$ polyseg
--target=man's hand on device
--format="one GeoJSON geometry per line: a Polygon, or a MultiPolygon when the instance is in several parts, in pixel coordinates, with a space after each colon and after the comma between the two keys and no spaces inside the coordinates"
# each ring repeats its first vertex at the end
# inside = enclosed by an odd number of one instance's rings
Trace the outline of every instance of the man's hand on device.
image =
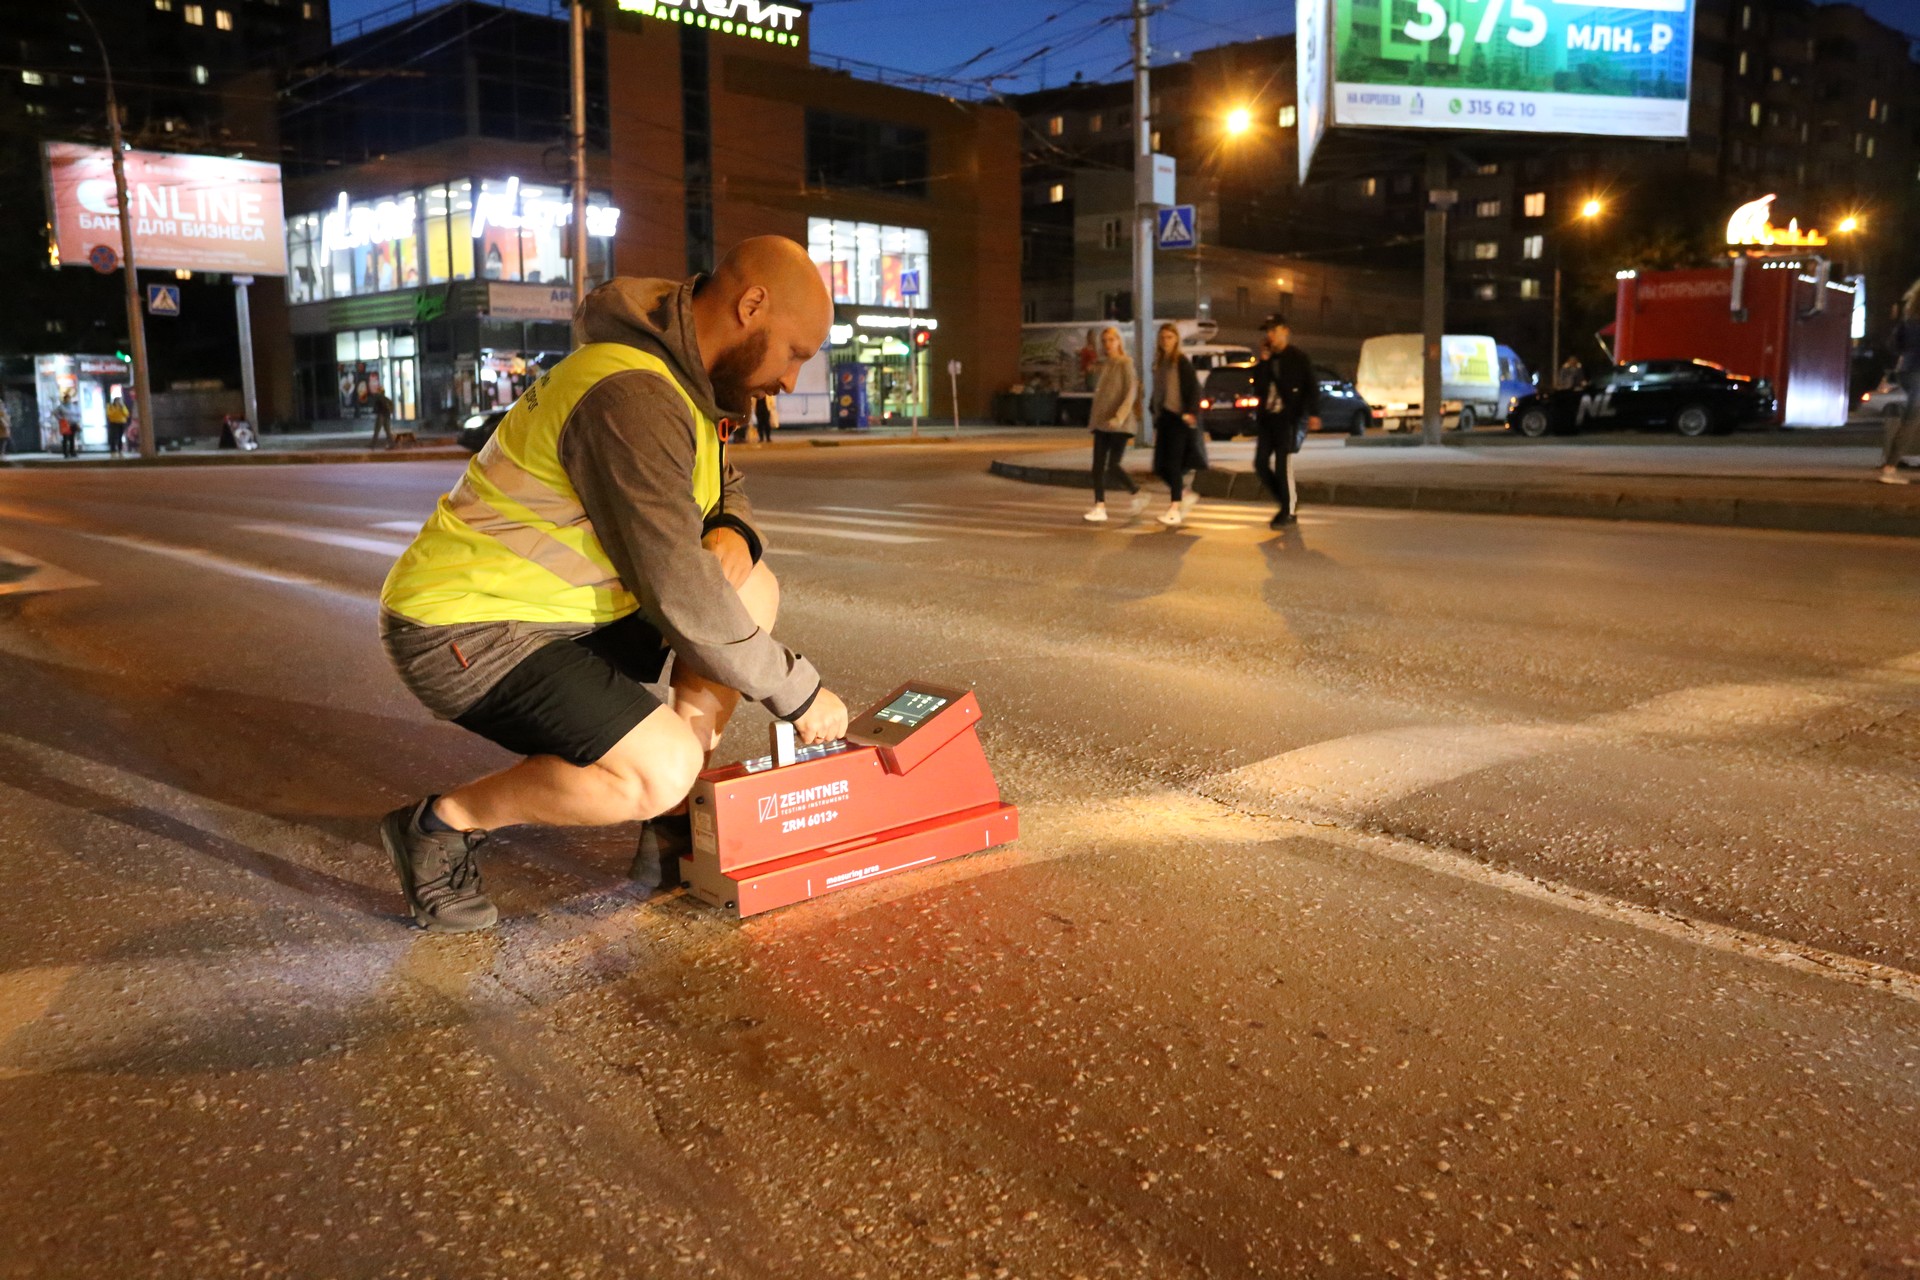
{"type": "Polygon", "coordinates": [[[734,529],[722,527],[711,530],[702,540],[702,546],[718,558],[724,575],[729,584],[737,590],[744,584],[754,567],[751,550],[746,539],[734,529]]]}
{"type": "Polygon", "coordinates": [[[810,745],[834,740],[846,736],[849,718],[846,706],[838,696],[823,686],[817,693],[806,711],[794,722],[798,735],[803,743],[810,745]]]}

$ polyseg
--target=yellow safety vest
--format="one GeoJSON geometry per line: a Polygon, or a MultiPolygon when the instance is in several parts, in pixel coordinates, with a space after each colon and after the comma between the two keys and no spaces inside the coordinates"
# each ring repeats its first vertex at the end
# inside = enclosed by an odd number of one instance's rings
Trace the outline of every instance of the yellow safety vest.
{"type": "Polygon", "coordinates": [[[515,402],[486,446],[472,459],[458,485],[439,500],[431,517],[388,574],[381,594],[382,605],[403,617],[429,625],[511,620],[600,626],[635,612],[639,602],[621,581],[560,461],[560,437],[576,405],[603,378],[638,369],[656,374],[680,393],[693,417],[696,445],[691,497],[705,518],[719,506],[722,488],[722,447],[716,423],[702,412],[663,359],[624,343],[583,345],[542,376],[515,402]]]}

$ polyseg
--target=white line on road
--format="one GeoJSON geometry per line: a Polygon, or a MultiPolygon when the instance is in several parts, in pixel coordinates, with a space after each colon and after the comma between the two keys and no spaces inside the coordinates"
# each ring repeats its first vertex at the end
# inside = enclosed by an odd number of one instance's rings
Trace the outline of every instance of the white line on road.
{"type": "Polygon", "coordinates": [[[1046,536],[1043,532],[974,527],[962,527],[945,520],[929,524],[929,518],[907,515],[885,518],[839,515],[817,510],[805,512],[767,512],[782,518],[802,520],[825,521],[834,523],[942,534],[960,534],[977,536],[1022,539],[1046,536]]]}
{"type": "Polygon", "coordinates": [[[422,527],[424,520],[395,520],[373,523],[366,527],[373,529],[405,533],[410,535],[418,533],[422,527]]]}
{"type": "Polygon", "coordinates": [[[1037,527],[1034,521],[1023,516],[971,515],[940,515],[936,517],[924,511],[907,510],[899,507],[889,508],[875,508],[829,505],[813,509],[820,512],[839,512],[857,515],[884,516],[896,519],[938,519],[947,524],[999,528],[1033,529],[1037,527]]]}
{"type": "Polygon", "coordinates": [[[828,537],[888,544],[905,544],[931,542],[934,538],[881,533],[862,530],[834,528],[800,524],[784,524],[764,519],[756,512],[755,523],[771,532],[799,535],[828,537]]]}
{"type": "Polygon", "coordinates": [[[0,595],[15,595],[99,585],[94,580],[5,547],[0,548],[0,579],[0,595]]]}
{"type": "Polygon", "coordinates": [[[207,550],[155,542],[139,537],[72,530],[73,535],[194,564],[199,567],[259,581],[336,591],[353,595],[367,595],[301,575],[277,571],[243,561],[235,560],[207,550]]]}
{"type": "Polygon", "coordinates": [[[410,544],[389,539],[375,539],[342,531],[291,525],[259,524],[245,524],[235,526],[239,531],[271,535],[388,556],[396,557],[408,550],[410,544]]]}

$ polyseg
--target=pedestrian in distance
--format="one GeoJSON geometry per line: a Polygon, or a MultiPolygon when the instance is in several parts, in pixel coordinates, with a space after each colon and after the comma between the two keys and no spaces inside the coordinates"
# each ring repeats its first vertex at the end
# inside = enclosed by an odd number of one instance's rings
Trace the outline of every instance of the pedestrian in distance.
{"type": "Polygon", "coordinates": [[[1200,384],[1191,359],[1181,352],[1179,333],[1174,324],[1162,324],[1157,333],[1151,400],[1154,422],[1154,471],[1169,488],[1170,507],[1158,520],[1169,527],[1178,527],[1197,502],[1198,495],[1185,489],[1185,473],[1206,468],[1203,434],[1198,422],[1200,384]]]}
{"type": "Polygon", "coordinates": [[[371,392],[370,401],[374,416],[374,425],[369,447],[378,444],[384,434],[389,449],[394,448],[395,440],[392,429],[393,401],[383,389],[377,388],[371,392]]]}
{"type": "Polygon", "coordinates": [[[4,392],[0,392],[0,458],[4,458],[11,449],[12,415],[5,396],[4,392]]]}
{"type": "Polygon", "coordinates": [[[1572,389],[1583,385],[1586,380],[1584,368],[1577,356],[1569,354],[1554,374],[1554,387],[1561,390],[1572,389]]]}
{"type": "Polygon", "coordinates": [[[1904,297],[1900,317],[1889,338],[1889,351],[1895,362],[1889,380],[1898,383],[1905,395],[1905,403],[1897,416],[1889,415],[1884,422],[1883,453],[1878,479],[1887,484],[1909,484],[1911,479],[1898,473],[1902,457],[1920,454],[1920,281],[1916,281],[1904,297]]]}
{"type": "Polygon", "coordinates": [[[78,408],[73,391],[62,391],[56,414],[63,458],[74,458],[78,456],[80,427],[78,408]]]}
{"type": "MultiPolygon", "coordinates": [[[[1122,468],[1123,457],[1139,426],[1140,383],[1134,364],[1126,353],[1117,327],[1108,327],[1101,331],[1104,358],[1095,387],[1088,421],[1092,437],[1092,480],[1095,503],[1083,518],[1092,523],[1106,523],[1105,488],[1109,482],[1138,497],[1138,485],[1122,468]]],[[[1129,515],[1138,514],[1139,501],[1129,515]]]]}
{"type": "Polygon", "coordinates": [[[131,416],[129,409],[120,396],[116,395],[111,400],[106,410],[107,428],[109,451],[111,457],[121,457],[124,452],[126,434],[131,416]]]}
{"type": "Polygon", "coordinates": [[[1254,393],[1259,403],[1256,409],[1256,444],[1253,459],[1254,471],[1280,508],[1269,524],[1277,530],[1295,523],[1297,510],[1296,457],[1307,432],[1319,428],[1319,385],[1310,357],[1291,342],[1290,325],[1284,316],[1272,315],[1262,324],[1266,347],[1254,370],[1254,393]]]}
{"type": "Polygon", "coordinates": [[[686,798],[742,696],[758,702],[811,745],[845,735],[848,711],[808,661],[773,637],[780,594],[738,472],[726,458],[721,424],[744,419],[754,395],[792,390],[801,368],[828,339],[834,303],[803,245],[772,235],[741,242],[712,273],[685,281],[615,277],[588,294],[575,316],[576,347],[514,403],[489,448],[476,455],[389,573],[381,592],[381,641],[403,685],[431,711],[523,758],[501,772],[404,805],[385,816],[380,831],[414,920],[433,932],[467,932],[492,926],[498,911],[484,893],[476,855],[491,830],[519,824],[573,828],[645,821],[632,873],[645,889],[679,885],[678,858],[693,849],[686,798]]]}
{"type": "Polygon", "coordinates": [[[754,438],[757,443],[768,443],[779,424],[777,406],[773,395],[759,395],[755,400],[752,425],[754,438]]]}

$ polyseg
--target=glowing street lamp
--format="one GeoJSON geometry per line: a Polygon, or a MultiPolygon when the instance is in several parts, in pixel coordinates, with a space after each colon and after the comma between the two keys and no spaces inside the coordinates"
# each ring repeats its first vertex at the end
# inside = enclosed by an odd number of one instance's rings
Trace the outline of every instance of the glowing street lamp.
{"type": "Polygon", "coordinates": [[[1603,210],[1603,205],[1598,199],[1590,198],[1581,206],[1580,213],[1581,218],[1592,219],[1598,217],[1603,210]]]}
{"type": "Polygon", "coordinates": [[[1859,218],[1853,215],[1847,215],[1837,225],[1836,230],[1840,233],[1850,233],[1860,230],[1861,226],[1859,218]]]}
{"type": "Polygon", "coordinates": [[[1244,134],[1250,130],[1252,122],[1252,115],[1250,109],[1242,107],[1230,111],[1225,118],[1225,127],[1228,134],[1236,136],[1244,134]]]}
{"type": "MultiPolygon", "coordinates": [[[[1553,367],[1550,376],[1558,384],[1561,354],[1562,271],[1561,264],[1562,247],[1560,236],[1556,234],[1554,244],[1554,264],[1551,325],[1551,363],[1553,367]]],[[[1601,199],[1590,197],[1579,208],[1579,218],[1590,224],[1605,211],[1601,199]]]]}

